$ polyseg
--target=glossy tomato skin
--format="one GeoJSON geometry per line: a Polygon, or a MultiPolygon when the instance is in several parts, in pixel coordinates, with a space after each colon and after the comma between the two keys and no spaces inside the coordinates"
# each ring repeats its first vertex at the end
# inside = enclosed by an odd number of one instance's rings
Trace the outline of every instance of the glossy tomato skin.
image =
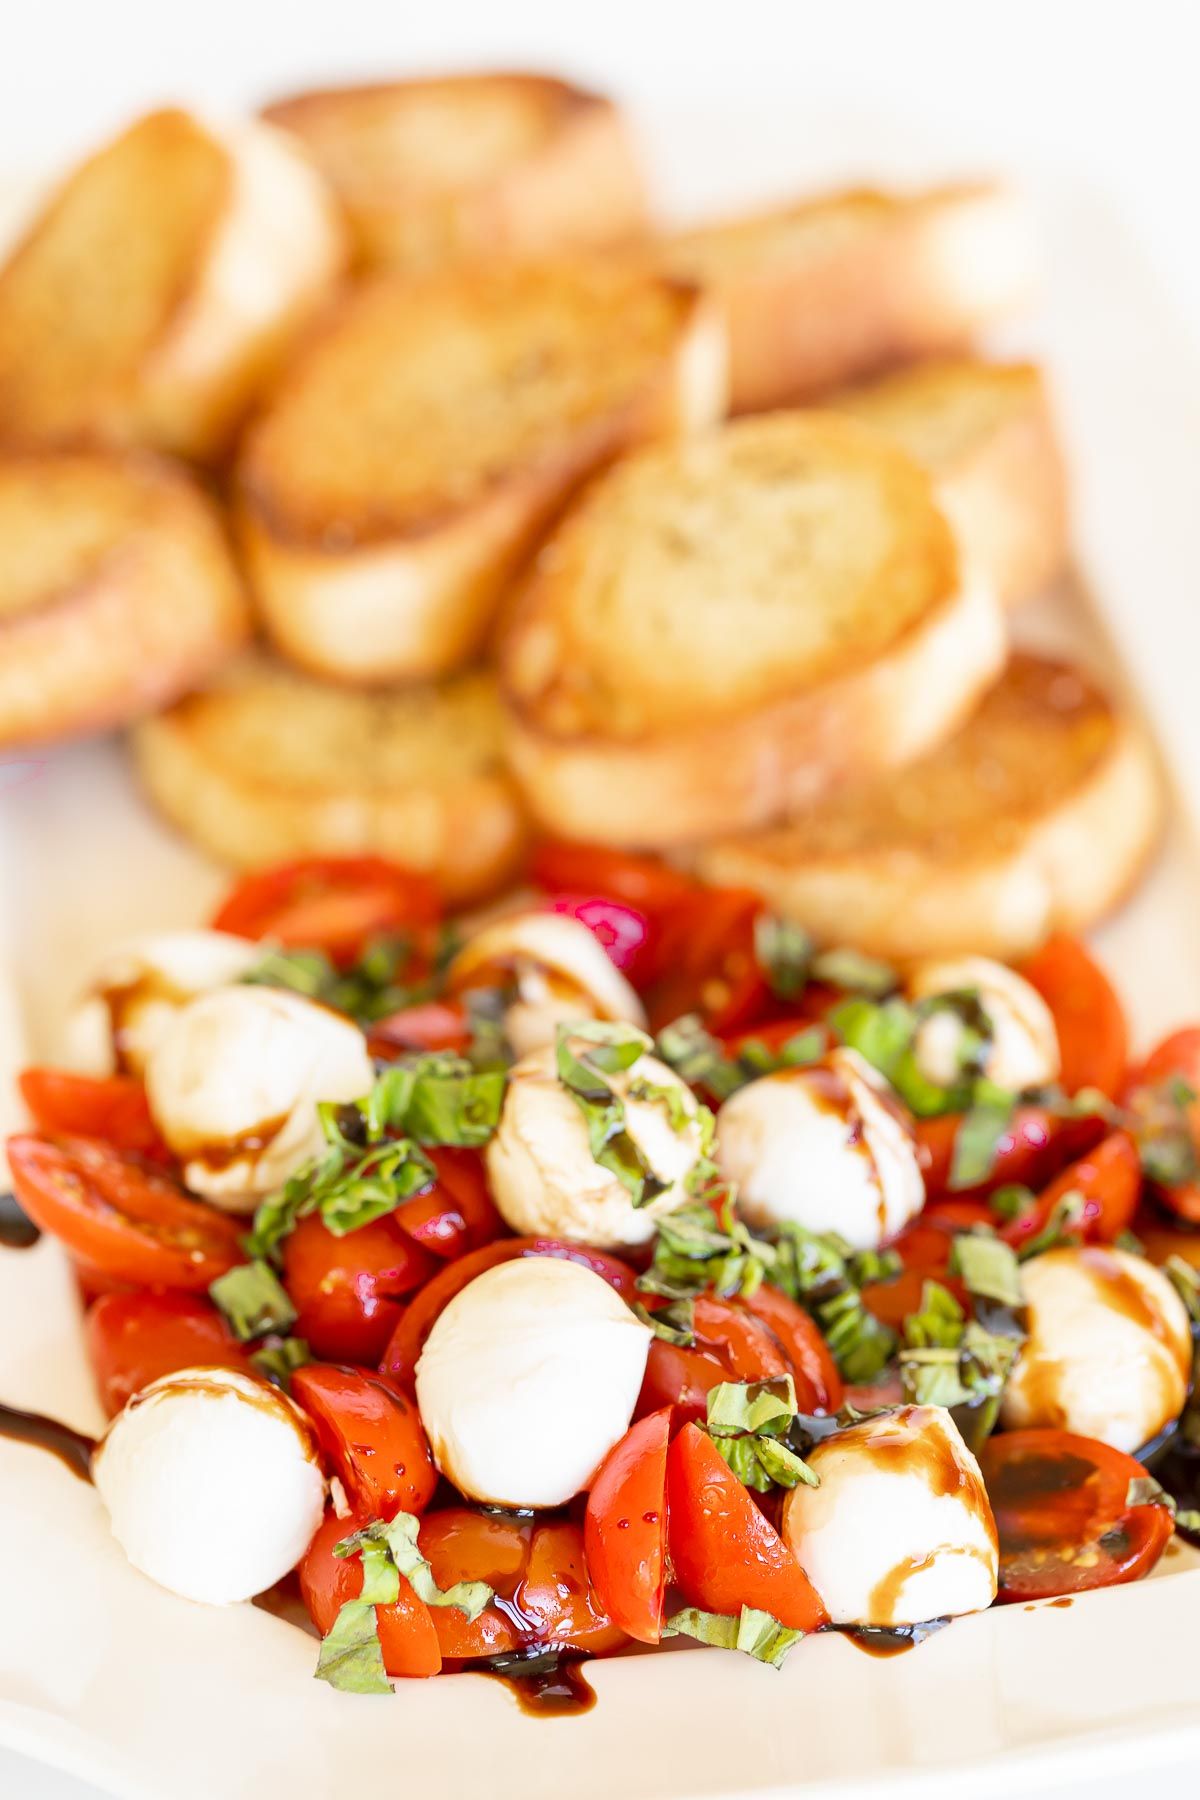
{"type": "Polygon", "coordinates": [[[284,1284],[298,1314],[293,1331],[306,1340],[315,1356],[323,1359],[373,1365],[377,1362],[402,1313],[399,1301],[421,1285],[439,1264],[404,1231],[394,1215],[381,1218],[341,1237],[332,1234],[315,1213],[299,1221],[282,1243],[284,1284]]]}
{"type": "Polygon", "coordinates": [[[7,1152],[15,1194],[28,1216],[85,1263],[132,1286],[160,1286],[200,1290],[244,1259],[240,1224],[188,1195],[163,1171],[92,1139],[62,1137],[51,1139],[28,1134],[8,1139],[7,1152]]]}
{"type": "Polygon", "coordinates": [[[584,1548],[592,1586],[612,1623],[639,1642],[658,1644],[662,1633],[666,1576],[667,1528],[666,1464],[673,1410],[667,1407],[636,1422],[607,1455],[591,1484],[584,1521],[584,1548]]]}
{"type": "Polygon", "coordinates": [[[1035,1208],[1004,1226],[1000,1235],[1017,1248],[1046,1227],[1060,1201],[1071,1193],[1080,1195],[1085,1208],[1072,1237],[1081,1242],[1112,1242],[1132,1225],[1142,1190],[1141,1164],[1136,1144],[1128,1133],[1122,1130],[1110,1133],[1093,1149],[1067,1167],[1042,1193],[1035,1208]]]}
{"type": "Polygon", "coordinates": [[[340,965],[353,961],[371,936],[435,926],[440,918],[441,904],[435,884],[428,878],[377,856],[310,857],[245,876],[236,885],[212,919],[214,928],[251,938],[270,938],[285,946],[321,949],[340,965]]]}
{"type": "Polygon", "coordinates": [[[654,972],[655,950],[650,922],[645,914],[623,902],[604,895],[559,894],[550,897],[549,910],[575,919],[591,931],[616,967],[622,971],[635,986],[651,978],[654,972]]]}
{"type": "Polygon", "coordinates": [[[1000,1601],[1035,1600],[1135,1581],[1153,1569],[1172,1535],[1173,1523],[1168,1509],[1151,1504],[1127,1505],[1128,1485],[1146,1472],[1133,1457],[1095,1440],[1051,1428],[1004,1432],[986,1440],[979,1457],[1000,1538],[1000,1601]]]}
{"type": "Polygon", "coordinates": [[[951,1189],[950,1182],[956,1141],[963,1115],[945,1114],[914,1121],[920,1163],[929,1200],[983,1198],[1005,1184],[1023,1184],[1038,1192],[1071,1159],[1082,1154],[1100,1140],[1108,1127],[1099,1117],[1059,1118],[1038,1106],[1020,1106],[998,1141],[994,1163],[985,1182],[965,1190],[951,1189]]]}
{"type": "Polygon", "coordinates": [[[595,1655],[607,1654],[625,1642],[625,1634],[610,1620],[589,1579],[582,1529],[573,1521],[557,1520],[535,1526],[525,1573],[515,1598],[521,1615],[529,1622],[535,1642],[553,1643],[595,1655]]]}
{"type": "Polygon", "coordinates": [[[794,1376],[798,1409],[804,1412],[835,1411],[843,1401],[843,1383],[835,1361],[816,1323],[799,1304],[773,1285],[765,1283],[738,1302],[769,1328],[784,1351],[794,1376]]]}
{"type": "Polygon", "coordinates": [[[530,862],[530,876],[537,885],[547,891],[614,898],[654,921],[696,895],[699,886],[693,879],[655,857],[614,850],[608,847],[546,838],[535,847],[530,862]]]}
{"type": "Polygon", "coordinates": [[[469,1253],[442,1269],[412,1298],[386,1348],[380,1366],[383,1373],[407,1388],[412,1385],[419,1356],[433,1325],[451,1299],[484,1271],[506,1261],[525,1256],[549,1255],[577,1262],[599,1274],[627,1300],[636,1298],[635,1273],[628,1265],[613,1256],[562,1240],[536,1237],[505,1238],[469,1253]]]}
{"type": "Polygon", "coordinates": [[[828,1622],[827,1614],[814,1588],[780,1537],[724,1461],[710,1439],[693,1424],[686,1424],[670,1446],[667,1459],[668,1526],[670,1550],[676,1580],[688,1604],[727,1615],[737,1614],[743,1605],[766,1611],[784,1625],[809,1632],[828,1622]]]}
{"type": "Polygon", "coordinates": [[[296,1369],[291,1378],[291,1396],[312,1421],[322,1452],[342,1482],[352,1507],[370,1518],[390,1519],[401,1511],[420,1514],[430,1502],[437,1484],[437,1473],[415,1403],[380,1376],[360,1369],[314,1363],[296,1369]]]}
{"type": "MultiPolygon", "coordinates": [[[[361,1558],[336,1558],[334,1547],[370,1522],[366,1515],[339,1519],[331,1508],[308,1547],[298,1569],[301,1595],[314,1624],[323,1637],[332,1627],[344,1602],[360,1597],[362,1586],[361,1558]]],[[[414,1593],[408,1581],[401,1575],[396,1604],[376,1607],[376,1621],[385,1670],[392,1677],[429,1677],[441,1672],[442,1658],[430,1610],[414,1593]]]]}
{"type": "MultiPolygon", "coordinates": [[[[1159,1044],[1141,1066],[1131,1074],[1125,1098],[1135,1115],[1144,1114],[1152,1119],[1154,1110],[1154,1091],[1180,1078],[1200,1096],[1200,1027],[1187,1027],[1172,1033],[1159,1044]]],[[[1193,1225],[1200,1225],[1200,1182],[1188,1181],[1171,1187],[1154,1186],[1155,1197],[1169,1212],[1193,1225]]],[[[1187,1105],[1186,1117],[1193,1142],[1200,1148],[1200,1103],[1199,1099],[1187,1105]]]]}
{"type": "Polygon", "coordinates": [[[206,1298],[183,1291],[140,1291],[124,1294],[110,1294],[96,1299],[87,1312],[84,1328],[86,1350],[106,1410],[110,1417],[121,1411],[130,1398],[154,1380],[187,1367],[223,1367],[254,1373],[246,1349],[234,1338],[220,1312],[206,1298]]]}
{"type": "Polygon", "coordinates": [[[505,1234],[505,1224],[490,1198],[482,1157],[477,1150],[449,1147],[436,1147],[426,1150],[438,1173],[434,1187],[403,1202],[394,1217],[407,1233],[435,1259],[452,1260],[493,1241],[505,1234]]]}
{"type": "Polygon", "coordinates": [[[95,1138],[115,1147],[166,1165],[171,1159],[150,1114],[143,1082],[127,1075],[94,1078],[47,1067],[25,1069],[17,1080],[21,1095],[39,1130],[47,1134],[95,1138]]]}
{"type": "Polygon", "coordinates": [[[1042,996],[1054,1017],[1061,1058],[1060,1084],[1068,1094],[1095,1087],[1113,1099],[1120,1094],[1128,1059],[1127,1027],[1120,1001],[1107,978],[1079,940],[1058,933],[1021,967],[1020,972],[1042,996]]]}
{"type": "Polygon", "coordinates": [[[433,1051],[464,1052],[471,1043],[471,1026],[465,1007],[456,1000],[435,1000],[403,1009],[374,1022],[367,1028],[368,1046],[372,1055],[382,1060],[394,1060],[405,1053],[417,1051],[433,1051]]]}
{"type": "Polygon", "coordinates": [[[793,1372],[782,1346],[771,1329],[738,1303],[709,1295],[698,1295],[693,1302],[693,1346],[674,1345],[658,1337],[652,1341],[636,1411],[638,1417],[675,1405],[683,1416],[702,1417],[706,1409],[706,1397],[713,1387],[727,1381],[755,1381],[793,1372]]]}

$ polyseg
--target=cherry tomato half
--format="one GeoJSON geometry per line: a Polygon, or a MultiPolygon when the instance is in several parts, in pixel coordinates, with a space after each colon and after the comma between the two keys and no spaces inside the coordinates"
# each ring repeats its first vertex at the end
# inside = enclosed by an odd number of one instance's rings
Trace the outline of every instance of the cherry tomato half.
{"type": "Polygon", "coordinates": [[[610,959],[636,986],[653,976],[655,959],[652,928],[645,914],[610,896],[561,894],[552,897],[549,903],[552,911],[575,919],[586,926],[605,950],[610,959]]]}
{"type": "Polygon", "coordinates": [[[455,1000],[436,1000],[401,1009],[370,1025],[368,1029],[368,1046],[372,1055],[382,1060],[393,1059],[409,1051],[449,1051],[459,1053],[467,1049],[471,1041],[471,1027],[465,1007],[455,1000]]]}
{"type": "Polygon", "coordinates": [[[48,1134],[95,1138],[121,1149],[164,1163],[171,1159],[151,1116],[142,1081],[127,1076],[115,1075],[99,1079],[51,1068],[37,1067],[22,1071],[18,1083],[22,1097],[39,1130],[48,1134]]]}
{"type": "Polygon", "coordinates": [[[773,1000],[755,953],[755,922],[763,907],[760,898],[751,892],[735,889],[697,889],[691,899],[677,906],[663,922],[661,958],[666,974],[647,995],[647,1007],[652,1029],[657,1030],[683,1014],[699,1013],[710,1030],[719,1035],[744,1030],[773,1011],[773,1000]]]}
{"type": "Polygon", "coordinates": [[[300,1220],[282,1243],[283,1281],[298,1314],[294,1330],[307,1341],[314,1354],[321,1359],[376,1365],[402,1313],[398,1300],[417,1289],[439,1265],[405,1230],[395,1215],[383,1217],[342,1236],[335,1236],[315,1214],[300,1220]]]}
{"type": "Polygon", "coordinates": [[[410,1237],[437,1259],[450,1260],[494,1241],[505,1232],[505,1224],[490,1198],[483,1162],[478,1151],[453,1147],[435,1147],[426,1151],[437,1169],[436,1185],[402,1203],[394,1216],[410,1237]]]}
{"type": "Polygon", "coordinates": [[[1106,1124],[1099,1117],[1060,1118],[1037,1106],[1019,1106],[998,1141],[991,1170],[983,1182],[967,1190],[952,1190],[950,1180],[961,1114],[944,1114],[915,1120],[914,1126],[928,1200],[980,1198],[1007,1184],[1023,1184],[1038,1192],[1065,1164],[1094,1145],[1106,1132],[1106,1124]]]}
{"type": "Polygon", "coordinates": [[[1001,1601],[1031,1600],[1139,1580],[1156,1564],[1173,1532],[1172,1518],[1166,1508],[1152,1504],[1127,1505],[1128,1485],[1146,1472],[1131,1456],[1095,1440],[1055,1429],[1030,1429],[999,1434],[989,1438],[978,1455],[999,1533],[1001,1601]]]}
{"type": "Polygon", "coordinates": [[[433,1325],[451,1299],[484,1271],[513,1258],[542,1255],[555,1256],[581,1263],[599,1275],[631,1302],[636,1296],[634,1270],[616,1258],[564,1240],[535,1237],[520,1237],[499,1240],[460,1258],[436,1274],[410,1301],[385,1351],[380,1366],[383,1373],[405,1386],[412,1384],[418,1359],[433,1325]]]}
{"type": "MultiPolygon", "coordinates": [[[[369,1523],[369,1515],[340,1518],[330,1509],[307,1549],[298,1568],[301,1595],[314,1624],[323,1637],[332,1627],[344,1602],[360,1597],[362,1585],[362,1566],[360,1557],[338,1558],[333,1554],[336,1545],[369,1523]]],[[[431,1611],[414,1593],[406,1577],[399,1576],[399,1596],[394,1604],[374,1608],[385,1670],[391,1677],[428,1677],[439,1673],[443,1662],[431,1611]]]]}
{"type": "Polygon", "coordinates": [[[202,1289],[244,1259],[238,1222],[187,1196],[166,1174],[104,1144],[87,1139],[65,1137],[53,1140],[29,1134],[8,1139],[7,1152],[15,1193],[28,1216],[86,1262],[120,1280],[136,1285],[202,1289]]]}
{"type": "Polygon", "coordinates": [[[666,1575],[667,1521],[666,1462],[672,1414],[669,1406],[636,1422],[606,1456],[590,1487],[584,1523],[584,1544],[590,1578],[611,1622],[638,1641],[656,1645],[661,1639],[666,1575]]]}
{"type": "Polygon", "coordinates": [[[783,1625],[810,1632],[828,1621],[825,1609],[803,1570],[711,1441],[695,1424],[686,1424],[669,1448],[667,1460],[668,1525],[671,1558],[678,1584],[688,1603],[707,1611],[735,1615],[743,1605],[767,1611],[783,1625]]]}
{"type": "MultiPolygon", "coordinates": [[[[1178,1078],[1200,1096],[1200,1028],[1190,1027],[1176,1031],[1163,1040],[1130,1079],[1125,1100],[1135,1115],[1152,1128],[1159,1102],[1155,1092],[1178,1078]]],[[[1153,1191],[1156,1197],[1170,1212],[1192,1224],[1200,1224],[1200,1181],[1188,1181],[1169,1187],[1155,1185],[1153,1191]]],[[[1200,1148],[1200,1098],[1186,1106],[1187,1125],[1194,1144],[1200,1148]]]]}
{"type": "Polygon", "coordinates": [[[321,1449],[340,1477],[352,1507],[370,1518],[390,1518],[400,1511],[419,1513],[428,1505],[437,1483],[437,1474],[416,1406],[378,1375],[351,1368],[314,1363],[299,1368],[292,1374],[291,1395],[312,1420],[321,1449]]]}
{"type": "Polygon", "coordinates": [[[1019,971],[1041,995],[1055,1019],[1061,1059],[1060,1083],[1069,1095],[1093,1087],[1116,1099],[1125,1077],[1128,1052],[1127,1030],[1122,1007],[1112,985],[1081,943],[1067,935],[1053,935],[1019,971]]]}
{"type": "Polygon", "coordinates": [[[835,1361],[817,1325],[805,1309],[776,1287],[764,1282],[759,1288],[739,1302],[769,1327],[784,1351],[794,1375],[798,1409],[804,1412],[834,1411],[842,1404],[843,1383],[835,1361]]]}
{"type": "Polygon", "coordinates": [[[699,885],[691,878],[657,858],[614,850],[603,846],[547,838],[535,846],[530,863],[531,879],[544,890],[578,895],[595,895],[616,899],[654,921],[696,895],[699,885]]]}
{"type": "Polygon", "coordinates": [[[436,925],[442,910],[437,888],[430,879],[377,856],[354,857],[312,857],[247,875],[235,887],[212,919],[214,928],[250,938],[271,938],[284,945],[322,949],[339,964],[353,960],[371,936],[436,925]]]}
{"type": "Polygon", "coordinates": [[[187,1367],[221,1366],[253,1374],[247,1351],[234,1337],[216,1306],[195,1293],[161,1291],[103,1295],[90,1306],[84,1327],[86,1349],[105,1409],[111,1417],[120,1412],[129,1399],[152,1381],[187,1367]]]}
{"type": "Polygon", "coordinates": [[[1132,1224],[1141,1193],[1142,1175],[1137,1147],[1129,1133],[1118,1131],[1110,1133],[1093,1149],[1067,1167],[1042,1193],[1035,1207],[1003,1227],[1000,1235],[1016,1248],[1044,1230],[1060,1201],[1069,1193],[1077,1193],[1084,1201],[1083,1215],[1069,1235],[1078,1242],[1112,1242],[1132,1224]]]}
{"type": "Polygon", "coordinates": [[[679,1346],[655,1337],[650,1346],[644,1378],[636,1410],[639,1417],[665,1407],[678,1406],[691,1416],[704,1416],[707,1396],[713,1387],[726,1381],[755,1381],[793,1372],[778,1338],[767,1325],[733,1301],[702,1294],[693,1301],[693,1346],[679,1346]]]}

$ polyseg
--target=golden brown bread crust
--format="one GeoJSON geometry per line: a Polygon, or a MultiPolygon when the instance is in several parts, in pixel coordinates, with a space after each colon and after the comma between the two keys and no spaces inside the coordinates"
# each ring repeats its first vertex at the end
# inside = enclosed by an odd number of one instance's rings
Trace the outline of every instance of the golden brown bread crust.
{"type": "Polygon", "coordinates": [[[631,269],[584,263],[513,267],[413,280],[382,277],[345,302],[311,344],[247,439],[238,470],[238,525],[267,629],[287,656],[316,672],[366,684],[425,677],[459,665],[479,647],[501,589],[546,522],[579,482],[633,441],[690,430],[718,415],[724,403],[723,339],[710,307],[693,291],[631,269]]]}
{"type": "Polygon", "coordinates": [[[680,234],[664,241],[659,264],[670,272],[710,284],[725,308],[731,343],[731,403],[734,411],[757,411],[810,398],[899,362],[959,346],[983,325],[1023,303],[1030,285],[1031,257],[1022,220],[1009,196],[989,185],[961,185],[908,196],[861,189],[838,193],[680,234]]]}
{"type": "Polygon", "coordinates": [[[827,404],[887,433],[928,469],[967,559],[994,588],[1003,605],[1011,606],[1041,594],[1065,569],[1069,536],[1067,474],[1042,373],[1030,363],[994,364],[963,357],[924,364],[830,396],[827,404]]]}
{"type": "Polygon", "coordinates": [[[488,73],[315,90],[277,101],[263,110],[265,119],[299,136],[335,190],[349,219],[360,258],[369,267],[415,273],[499,258],[536,256],[619,244],[643,233],[647,221],[644,187],[630,135],[618,109],[605,98],[555,78],[530,73],[488,73]]]}
{"type": "Polygon", "coordinates": [[[471,672],[432,687],[357,692],[312,680],[265,656],[245,657],[210,687],[141,725],[132,737],[135,763],[146,790],[170,820],[215,856],[243,868],[316,853],[381,853],[435,875],[452,903],[467,903],[495,892],[514,874],[525,841],[524,817],[499,756],[499,714],[491,677],[471,672]]]}
{"type": "Polygon", "coordinates": [[[1118,902],[1140,871],[1161,825],[1163,797],[1155,759],[1138,724],[1121,714],[1085,674],[1067,665],[1019,652],[963,730],[934,754],[883,781],[855,784],[767,832],[712,842],[694,853],[695,868],[708,880],[751,887],[779,912],[797,919],[824,941],[850,941],[873,953],[900,960],[963,951],[1018,957],[1055,929],[1083,930],[1118,902]]]}
{"type": "Polygon", "coordinates": [[[250,621],[243,591],[215,508],[183,472],[146,455],[50,452],[0,460],[0,554],[6,577],[0,609],[0,745],[49,742],[127,722],[171,700],[211,673],[247,636],[250,621]]]}

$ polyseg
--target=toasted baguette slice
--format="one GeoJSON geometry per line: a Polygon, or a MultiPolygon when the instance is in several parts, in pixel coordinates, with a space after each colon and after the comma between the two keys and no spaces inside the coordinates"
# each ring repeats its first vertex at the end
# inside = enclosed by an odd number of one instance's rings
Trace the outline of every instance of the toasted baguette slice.
{"type": "Polygon", "coordinates": [[[451,902],[467,902],[494,891],[512,875],[524,841],[522,815],[512,783],[501,766],[499,709],[492,678],[471,671],[440,684],[367,694],[313,680],[264,655],[253,655],[232,666],[211,686],[140,726],[132,738],[136,765],[148,793],[172,822],[220,859],[244,868],[311,854],[381,853],[436,876],[451,902]]]}
{"type": "Polygon", "coordinates": [[[0,746],[47,742],[128,721],[173,698],[208,675],[248,634],[249,612],[216,510],[186,475],[147,456],[50,452],[0,460],[0,746]]]}
{"type": "Polygon", "coordinates": [[[1003,604],[1012,605],[1040,594],[1064,570],[1068,543],[1067,479],[1044,384],[1039,370],[1032,364],[990,364],[967,358],[931,363],[895,373],[876,382],[832,395],[827,404],[883,431],[927,468],[967,558],[992,586],[1003,604]]]}
{"type": "Polygon", "coordinates": [[[771,832],[713,843],[696,854],[697,868],[709,880],[752,888],[781,913],[799,921],[824,942],[847,942],[894,960],[970,951],[1012,958],[1029,950],[1054,929],[1084,929],[1116,904],[1135,879],[1157,836],[1164,803],[1155,759],[1140,728],[1117,709],[1082,671],[1020,652],[964,729],[940,751],[887,780],[852,787],[771,832]]]}
{"type": "Polygon", "coordinates": [[[536,819],[554,832],[630,845],[665,846],[767,822],[843,778],[908,762],[952,733],[1002,666],[1004,647],[1000,610],[987,588],[959,574],[955,544],[924,472],[877,433],[831,414],[808,412],[745,420],[684,443],[642,450],[600,479],[551,537],[512,612],[501,646],[502,679],[510,714],[510,754],[536,819]]]}
{"type": "Polygon", "coordinates": [[[317,673],[364,684],[428,677],[462,664],[478,649],[504,584],[550,516],[577,483],[631,442],[707,424],[724,404],[724,341],[711,311],[692,290],[641,273],[590,265],[549,264],[415,280],[383,277],[350,299],[293,368],[274,405],[249,434],[238,472],[241,537],[267,629],[286,656],[317,673]]]}
{"type": "Polygon", "coordinates": [[[1023,303],[1031,286],[1031,252],[1022,215],[1010,195],[992,186],[951,187],[910,196],[864,191],[838,193],[762,214],[694,230],[667,240],[660,253],[661,266],[674,275],[712,286],[724,306],[730,333],[732,408],[748,412],[798,402],[905,360],[958,347],[981,327],[1023,303]]]}
{"type": "Polygon", "coordinates": [[[204,460],[220,453],[297,326],[325,299],[343,264],[344,235],[331,195],[315,170],[283,134],[255,123],[220,138],[184,113],[172,110],[146,116],[80,166],[35,217],[0,271],[0,440],[23,447],[53,444],[150,445],[204,460]]]}
{"type": "Polygon", "coordinates": [[[537,74],[491,73],[376,84],[303,93],[269,105],[262,116],[299,137],[336,191],[350,221],[359,256],[369,266],[415,273],[504,257],[528,257],[616,244],[641,234],[646,226],[646,197],[630,135],[620,113],[610,101],[560,80],[537,74]]]}

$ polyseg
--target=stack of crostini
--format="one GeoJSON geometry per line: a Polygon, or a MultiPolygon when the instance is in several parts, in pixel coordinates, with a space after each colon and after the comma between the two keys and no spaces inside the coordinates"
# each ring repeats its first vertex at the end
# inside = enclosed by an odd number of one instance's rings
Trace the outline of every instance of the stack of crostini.
{"type": "Polygon", "coordinates": [[[64,178],[0,262],[0,750],[128,725],[141,784],[166,817],[214,856],[241,867],[314,853],[379,852],[437,876],[454,903],[482,900],[517,874],[532,831],[664,853],[715,880],[752,888],[817,934],[896,958],[963,948],[1015,956],[1057,926],[1084,927],[1122,897],[1153,847],[1162,807],[1155,761],[1139,729],[1085,671],[1011,649],[1013,613],[1061,575],[1068,554],[1065,474],[1039,370],[979,360],[971,340],[1027,299],[1031,265],[1019,208],[997,187],[838,193],[672,235],[655,225],[628,123],[609,100],[547,76],[491,73],[300,94],[220,133],[179,110],[144,117],[64,178]]]}

